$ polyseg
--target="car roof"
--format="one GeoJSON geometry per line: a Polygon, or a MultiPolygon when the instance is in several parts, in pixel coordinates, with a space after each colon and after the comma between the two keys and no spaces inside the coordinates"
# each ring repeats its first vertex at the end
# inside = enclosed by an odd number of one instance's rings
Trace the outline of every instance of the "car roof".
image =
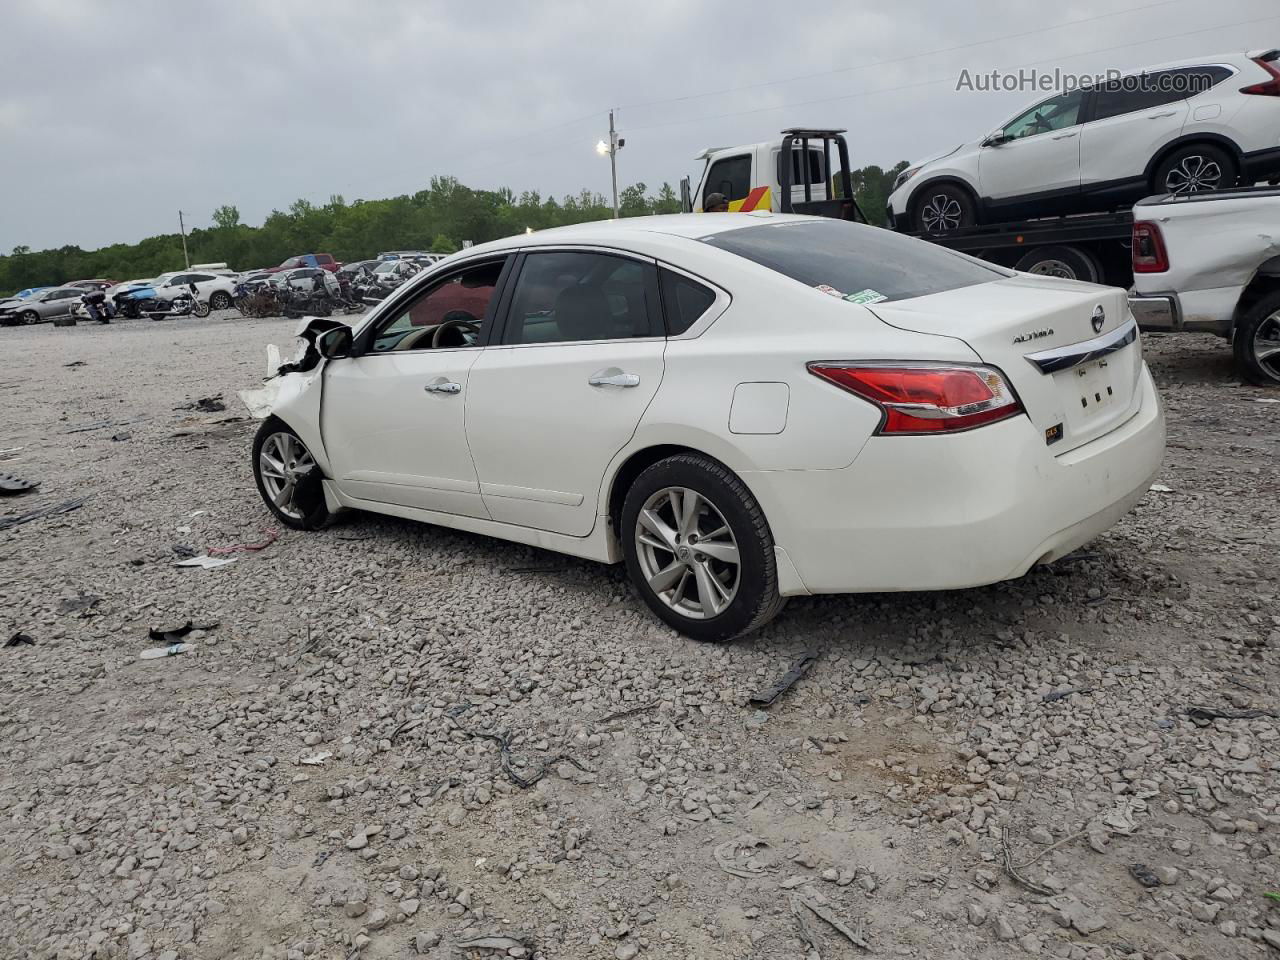
{"type": "Polygon", "coordinates": [[[519,234],[470,248],[466,253],[497,251],[537,246],[581,243],[602,246],[613,244],[627,245],[628,239],[639,240],[646,234],[658,234],[695,240],[738,229],[770,223],[775,224],[810,221],[815,218],[793,214],[775,214],[768,211],[753,211],[748,213],[674,214],[596,221],[549,229],[529,234],[519,234]]]}
{"type": "Polygon", "coordinates": [[[1151,72],[1184,67],[1205,66],[1222,63],[1231,64],[1249,58],[1249,51],[1238,50],[1233,52],[1168,62],[1125,70],[1121,72],[1123,76],[1130,76],[1144,72],[1151,72]]]}

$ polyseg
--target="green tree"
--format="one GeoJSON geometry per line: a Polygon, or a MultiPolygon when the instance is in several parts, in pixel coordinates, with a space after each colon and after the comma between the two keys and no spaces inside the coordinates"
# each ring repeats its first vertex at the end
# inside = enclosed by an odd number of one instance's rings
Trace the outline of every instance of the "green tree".
{"type": "Polygon", "coordinates": [[[232,230],[240,224],[240,213],[234,205],[221,205],[213,213],[212,218],[215,228],[225,230],[232,230]]]}

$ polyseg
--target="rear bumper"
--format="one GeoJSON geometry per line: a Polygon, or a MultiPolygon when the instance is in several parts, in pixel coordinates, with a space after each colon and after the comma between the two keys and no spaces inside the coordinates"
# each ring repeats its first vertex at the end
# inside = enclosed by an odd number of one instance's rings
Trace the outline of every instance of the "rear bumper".
{"type": "Polygon", "coordinates": [[[1280,146],[1250,152],[1243,156],[1245,180],[1249,182],[1255,182],[1280,177],[1280,146]]]}
{"type": "Polygon", "coordinates": [[[1025,416],[951,437],[881,437],[870,439],[853,465],[841,470],[748,472],[743,477],[763,505],[777,543],[786,552],[801,583],[786,593],[834,593],[940,590],[972,587],[1020,577],[1033,565],[1062,557],[1112,527],[1146,492],[1162,463],[1165,437],[1164,411],[1145,364],[1140,379],[1141,403],[1136,414],[1112,432],[1056,458],[1025,416]]]}
{"type": "Polygon", "coordinates": [[[1239,286],[1192,291],[1182,294],[1175,293],[1142,295],[1130,293],[1129,304],[1141,330],[1154,332],[1199,332],[1227,336],[1232,330],[1234,310],[1240,291],[1239,286]]]}
{"type": "Polygon", "coordinates": [[[1134,317],[1142,331],[1172,331],[1180,329],[1180,318],[1178,314],[1178,303],[1175,295],[1159,296],[1142,296],[1130,294],[1128,302],[1134,317]]]}

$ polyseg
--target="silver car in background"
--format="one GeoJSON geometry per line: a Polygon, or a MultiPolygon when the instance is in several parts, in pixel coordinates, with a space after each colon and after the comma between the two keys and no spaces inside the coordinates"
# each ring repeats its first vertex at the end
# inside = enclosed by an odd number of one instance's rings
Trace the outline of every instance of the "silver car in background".
{"type": "Polygon", "coordinates": [[[70,315],[73,307],[87,291],[73,287],[57,287],[34,294],[23,300],[0,306],[0,325],[32,324],[70,315]]]}

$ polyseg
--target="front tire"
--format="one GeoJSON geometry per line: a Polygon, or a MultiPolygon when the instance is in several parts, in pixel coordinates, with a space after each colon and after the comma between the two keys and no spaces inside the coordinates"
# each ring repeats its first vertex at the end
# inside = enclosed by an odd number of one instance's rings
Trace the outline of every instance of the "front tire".
{"type": "Polygon", "coordinates": [[[621,512],[619,532],[631,581],[652,611],[672,628],[699,641],[724,642],[763,626],[781,612],[786,600],[780,596],[772,535],[761,507],[740,479],[720,462],[695,454],[680,454],[655,463],[640,474],[627,492],[621,512]]]}
{"type": "Polygon", "coordinates": [[[203,318],[209,316],[212,308],[210,303],[203,302],[196,300],[192,306],[192,314],[198,318],[203,318]]]}
{"type": "Polygon", "coordinates": [[[1280,290],[1274,290],[1253,305],[1245,314],[1237,325],[1233,335],[1233,350],[1238,370],[1242,377],[1252,384],[1263,386],[1280,386],[1280,290]]]}
{"type": "Polygon", "coordinates": [[[27,325],[32,325],[39,322],[40,318],[37,312],[29,310],[22,313],[20,316],[21,322],[27,325]]]}
{"type": "Polygon", "coordinates": [[[1156,194],[1164,193],[1181,196],[1230,188],[1239,180],[1235,161],[1225,149],[1207,144],[1191,144],[1176,149],[1160,163],[1155,173],[1152,186],[1156,194]]]}
{"type": "Polygon", "coordinates": [[[954,184],[944,183],[923,188],[914,200],[912,219],[914,229],[919,232],[938,234],[973,226],[977,223],[976,204],[967,190],[954,184]]]}
{"type": "Polygon", "coordinates": [[[269,417],[258,430],[253,445],[253,471],[258,490],[269,510],[286,526],[301,530],[319,530],[333,518],[327,507],[321,482],[322,475],[311,454],[297,433],[276,417],[269,417]]]}

